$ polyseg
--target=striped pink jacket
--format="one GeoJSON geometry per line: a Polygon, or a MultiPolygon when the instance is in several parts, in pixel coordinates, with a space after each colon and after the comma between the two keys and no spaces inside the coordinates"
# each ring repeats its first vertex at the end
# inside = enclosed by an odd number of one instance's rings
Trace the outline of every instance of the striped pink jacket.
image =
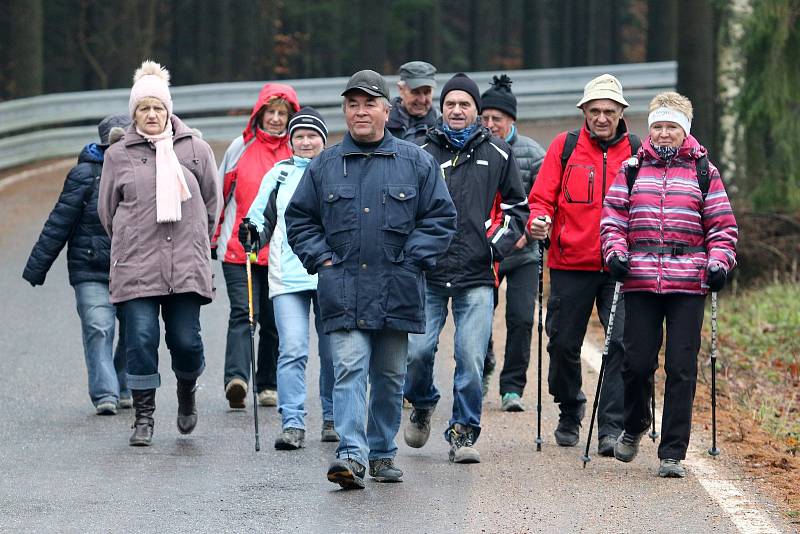
{"type": "Polygon", "coordinates": [[[709,164],[710,186],[704,202],[697,180],[695,160],[706,154],[706,150],[690,134],[684,142],[675,158],[667,164],[657,156],[651,146],[649,137],[644,140],[637,159],[642,164],[630,195],[624,170],[628,163],[636,164],[636,159],[632,158],[623,164],[605,198],[600,228],[602,249],[607,262],[613,253],[628,257],[631,270],[623,285],[622,292],[642,291],[664,293],[706,294],[708,290],[706,279],[706,268],[709,263],[716,263],[729,272],[735,265],[738,230],[731,206],[717,168],[709,164]],[[661,246],[705,247],[705,251],[680,254],[635,251],[636,245],[661,246]]]}

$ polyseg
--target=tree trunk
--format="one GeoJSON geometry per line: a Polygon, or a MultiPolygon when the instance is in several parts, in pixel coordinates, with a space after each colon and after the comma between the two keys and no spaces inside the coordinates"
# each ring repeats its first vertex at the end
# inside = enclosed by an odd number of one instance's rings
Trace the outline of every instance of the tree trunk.
{"type": "Polygon", "coordinates": [[[5,60],[3,67],[6,84],[6,93],[9,98],[17,98],[37,95],[42,93],[44,82],[43,10],[42,0],[5,0],[5,10],[8,25],[5,39],[6,43],[4,52],[5,60]]]}
{"type": "Polygon", "coordinates": [[[386,28],[385,24],[387,9],[386,3],[361,0],[361,16],[359,32],[360,37],[359,42],[360,62],[360,69],[372,69],[382,74],[385,68],[386,50],[386,28]]]}
{"type": "MultiPolygon", "coordinates": [[[[654,0],[648,0],[647,11],[647,61],[662,61],[675,59],[677,51],[678,24],[677,9],[678,3],[674,1],[654,0]]],[[[711,21],[704,20],[700,23],[708,29],[712,26],[711,21]]],[[[697,21],[697,15],[691,10],[692,16],[686,17],[686,23],[691,19],[697,21]]],[[[707,0],[700,0],[696,4],[707,3],[707,0]]],[[[695,2],[683,2],[691,4],[695,2]]]]}

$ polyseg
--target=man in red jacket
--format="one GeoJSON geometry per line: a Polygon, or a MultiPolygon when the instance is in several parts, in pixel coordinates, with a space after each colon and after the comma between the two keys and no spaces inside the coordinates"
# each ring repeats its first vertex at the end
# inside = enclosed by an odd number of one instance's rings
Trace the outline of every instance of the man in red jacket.
{"type": "MultiPolygon", "coordinates": [[[[579,431],[585,411],[586,398],[581,389],[581,348],[593,307],[595,304],[603,326],[607,325],[614,285],[601,254],[599,228],[603,200],[623,161],[632,155],[631,145],[638,149],[638,139],[629,136],[622,112],[627,105],[620,82],[608,73],[591,80],[585,87],[583,96],[576,106],[582,110],[585,120],[582,129],[559,134],[550,145],[529,198],[531,235],[535,240],[552,239],[547,261],[550,271],[550,296],[548,301],[546,327],[550,360],[548,381],[550,393],[560,408],[559,424],[554,434],[559,446],[575,446],[579,439],[579,431]]],[[[621,341],[624,321],[623,306],[618,305],[606,366],[598,414],[599,455],[612,456],[615,439],[622,432],[623,415],[623,386],[621,372],[623,349],[621,341]]]]}

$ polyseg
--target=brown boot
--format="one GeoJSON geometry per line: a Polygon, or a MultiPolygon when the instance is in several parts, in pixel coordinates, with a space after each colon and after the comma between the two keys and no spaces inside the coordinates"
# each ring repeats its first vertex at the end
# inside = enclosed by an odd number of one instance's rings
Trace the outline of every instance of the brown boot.
{"type": "Polygon", "coordinates": [[[178,404],[177,425],[178,429],[181,434],[190,434],[194,429],[197,423],[197,412],[195,400],[196,384],[196,380],[187,380],[177,379],[177,394],[178,404]]]}
{"type": "Polygon", "coordinates": [[[135,430],[129,440],[130,446],[151,446],[154,423],[153,415],[155,408],[155,401],[156,389],[148,389],[146,390],[132,390],[133,405],[136,418],[132,427],[135,430]]]}

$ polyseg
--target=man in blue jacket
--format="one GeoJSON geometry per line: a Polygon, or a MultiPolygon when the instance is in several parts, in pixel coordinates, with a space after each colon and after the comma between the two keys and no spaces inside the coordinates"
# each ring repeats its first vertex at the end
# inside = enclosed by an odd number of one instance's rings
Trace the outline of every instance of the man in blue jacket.
{"type": "Polygon", "coordinates": [[[389,111],[389,93],[384,79],[375,71],[365,70],[353,74],[341,96],[348,130],[342,142],[327,149],[311,162],[285,213],[289,244],[309,272],[318,274],[319,309],[324,329],[330,336],[335,382],[333,396],[335,429],[341,438],[336,460],[331,463],[326,478],[344,488],[363,488],[367,463],[372,477],[381,482],[401,482],[403,472],[393,464],[397,449],[395,438],[400,424],[409,332],[422,333],[425,329],[425,272],[435,269],[438,257],[447,249],[456,227],[456,210],[434,159],[411,143],[394,138],[385,127],[389,111]],[[366,399],[368,378],[371,385],[368,415],[366,399]]]}

